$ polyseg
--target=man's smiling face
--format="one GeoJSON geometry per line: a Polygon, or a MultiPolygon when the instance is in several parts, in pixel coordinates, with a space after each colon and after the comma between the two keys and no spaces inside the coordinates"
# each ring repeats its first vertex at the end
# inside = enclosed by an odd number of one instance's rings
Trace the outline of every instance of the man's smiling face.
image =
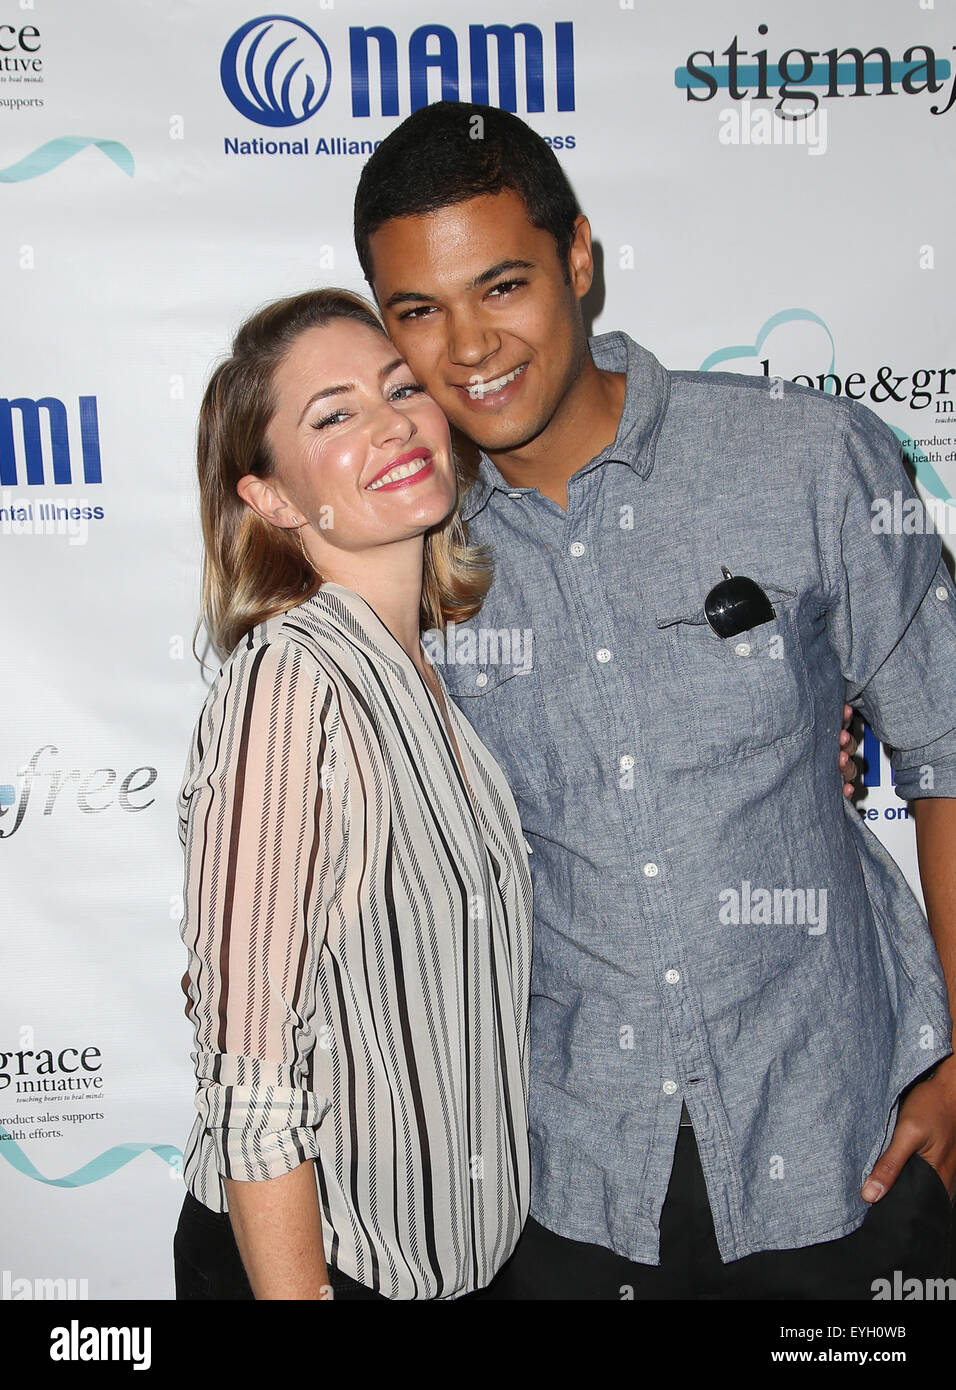
{"type": "Polygon", "coordinates": [[[441,406],[449,420],[491,455],[521,448],[541,435],[558,412],[588,357],[579,301],[590,285],[592,269],[588,223],[579,217],[568,263],[568,282],[552,234],[531,225],[521,196],[508,189],[497,194],[480,196],[426,213],[395,218],[383,224],[370,238],[373,286],[389,335],[431,397],[441,406]]]}

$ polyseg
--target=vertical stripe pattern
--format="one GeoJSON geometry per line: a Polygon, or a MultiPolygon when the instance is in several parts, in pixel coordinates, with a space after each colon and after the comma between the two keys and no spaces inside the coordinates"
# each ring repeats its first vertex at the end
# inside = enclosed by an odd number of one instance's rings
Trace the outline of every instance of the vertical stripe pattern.
{"type": "Polygon", "coordinates": [[[184,1175],[192,1195],[215,1211],[228,1209],[222,1177],[264,1181],[315,1159],[327,1258],[342,1271],[392,1299],[451,1299],[488,1283],[513,1250],[529,1206],[527,1085],[531,899],[527,851],[513,799],[500,768],[449,698],[447,705],[474,805],[435,702],[413,663],[363,599],[342,585],[326,584],[309,601],[253,629],[229,657],[212,686],[193,735],[179,801],[179,824],[185,859],[183,939],[189,951],[190,1016],[195,1028],[196,1120],[186,1147],[184,1175]]]}

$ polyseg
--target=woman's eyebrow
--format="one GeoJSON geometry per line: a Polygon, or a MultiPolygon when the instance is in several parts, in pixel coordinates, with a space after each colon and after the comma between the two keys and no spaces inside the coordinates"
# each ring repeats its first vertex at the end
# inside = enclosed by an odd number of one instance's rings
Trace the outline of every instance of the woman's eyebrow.
{"type": "MultiPolygon", "coordinates": [[[[355,382],[333,384],[314,393],[304,407],[296,424],[301,424],[302,420],[309,409],[316,401],[338,395],[346,394],[355,389],[355,382]]],[[[399,355],[380,369],[378,375],[380,380],[387,376],[397,367],[405,365],[405,358],[399,355]]]]}

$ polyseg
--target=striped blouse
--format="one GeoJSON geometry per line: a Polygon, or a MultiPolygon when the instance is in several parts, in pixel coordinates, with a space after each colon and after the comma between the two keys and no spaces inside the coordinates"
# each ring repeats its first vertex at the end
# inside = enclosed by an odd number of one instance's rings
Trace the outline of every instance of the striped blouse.
{"type": "Polygon", "coordinates": [[[178,805],[185,860],[183,939],[188,948],[190,1015],[195,1028],[198,1115],[185,1148],[184,1177],[193,1197],[217,1212],[228,1210],[222,1177],[263,1181],[315,1159],[326,1256],[342,1272],[392,1299],[452,1299],[487,1284],[511,1253],[529,1209],[527,1086],[531,895],[526,846],[512,795],[501,770],[447,695],[448,712],[468,778],[465,784],[436,701],[410,659],[364,599],[343,586],[327,582],[312,599],[254,628],[227,659],[212,686],[195,729],[178,805]]]}

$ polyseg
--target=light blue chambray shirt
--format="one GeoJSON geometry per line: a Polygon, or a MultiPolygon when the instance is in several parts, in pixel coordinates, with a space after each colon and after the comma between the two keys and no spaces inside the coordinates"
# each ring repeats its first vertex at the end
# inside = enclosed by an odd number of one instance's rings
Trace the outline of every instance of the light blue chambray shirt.
{"type": "Polygon", "coordinates": [[[899,796],[956,795],[956,597],[935,535],[883,535],[871,525],[875,497],[912,496],[893,433],[863,406],[792,385],[727,374],[668,371],[623,333],[591,340],[596,364],[626,374],[626,398],[616,440],[569,479],[567,511],[532,487],[510,487],[486,456],[463,507],[473,539],[493,548],[497,575],[479,617],[451,633],[437,660],[451,694],[508,774],[530,848],[535,897],[530,1111],[534,1218],[555,1232],[654,1265],[683,1098],[694,1123],[722,1260],[834,1239],[859,1227],[867,1210],[859,1187],[889,1139],[900,1090],[950,1052],[950,1022],[939,960],[923,913],[898,867],[843,796],[836,761],[844,697],[858,707],[893,754],[899,796]],[[774,621],[721,641],[703,619],[704,595],[721,579],[721,565],[758,581],[776,605],[774,621]]]}

